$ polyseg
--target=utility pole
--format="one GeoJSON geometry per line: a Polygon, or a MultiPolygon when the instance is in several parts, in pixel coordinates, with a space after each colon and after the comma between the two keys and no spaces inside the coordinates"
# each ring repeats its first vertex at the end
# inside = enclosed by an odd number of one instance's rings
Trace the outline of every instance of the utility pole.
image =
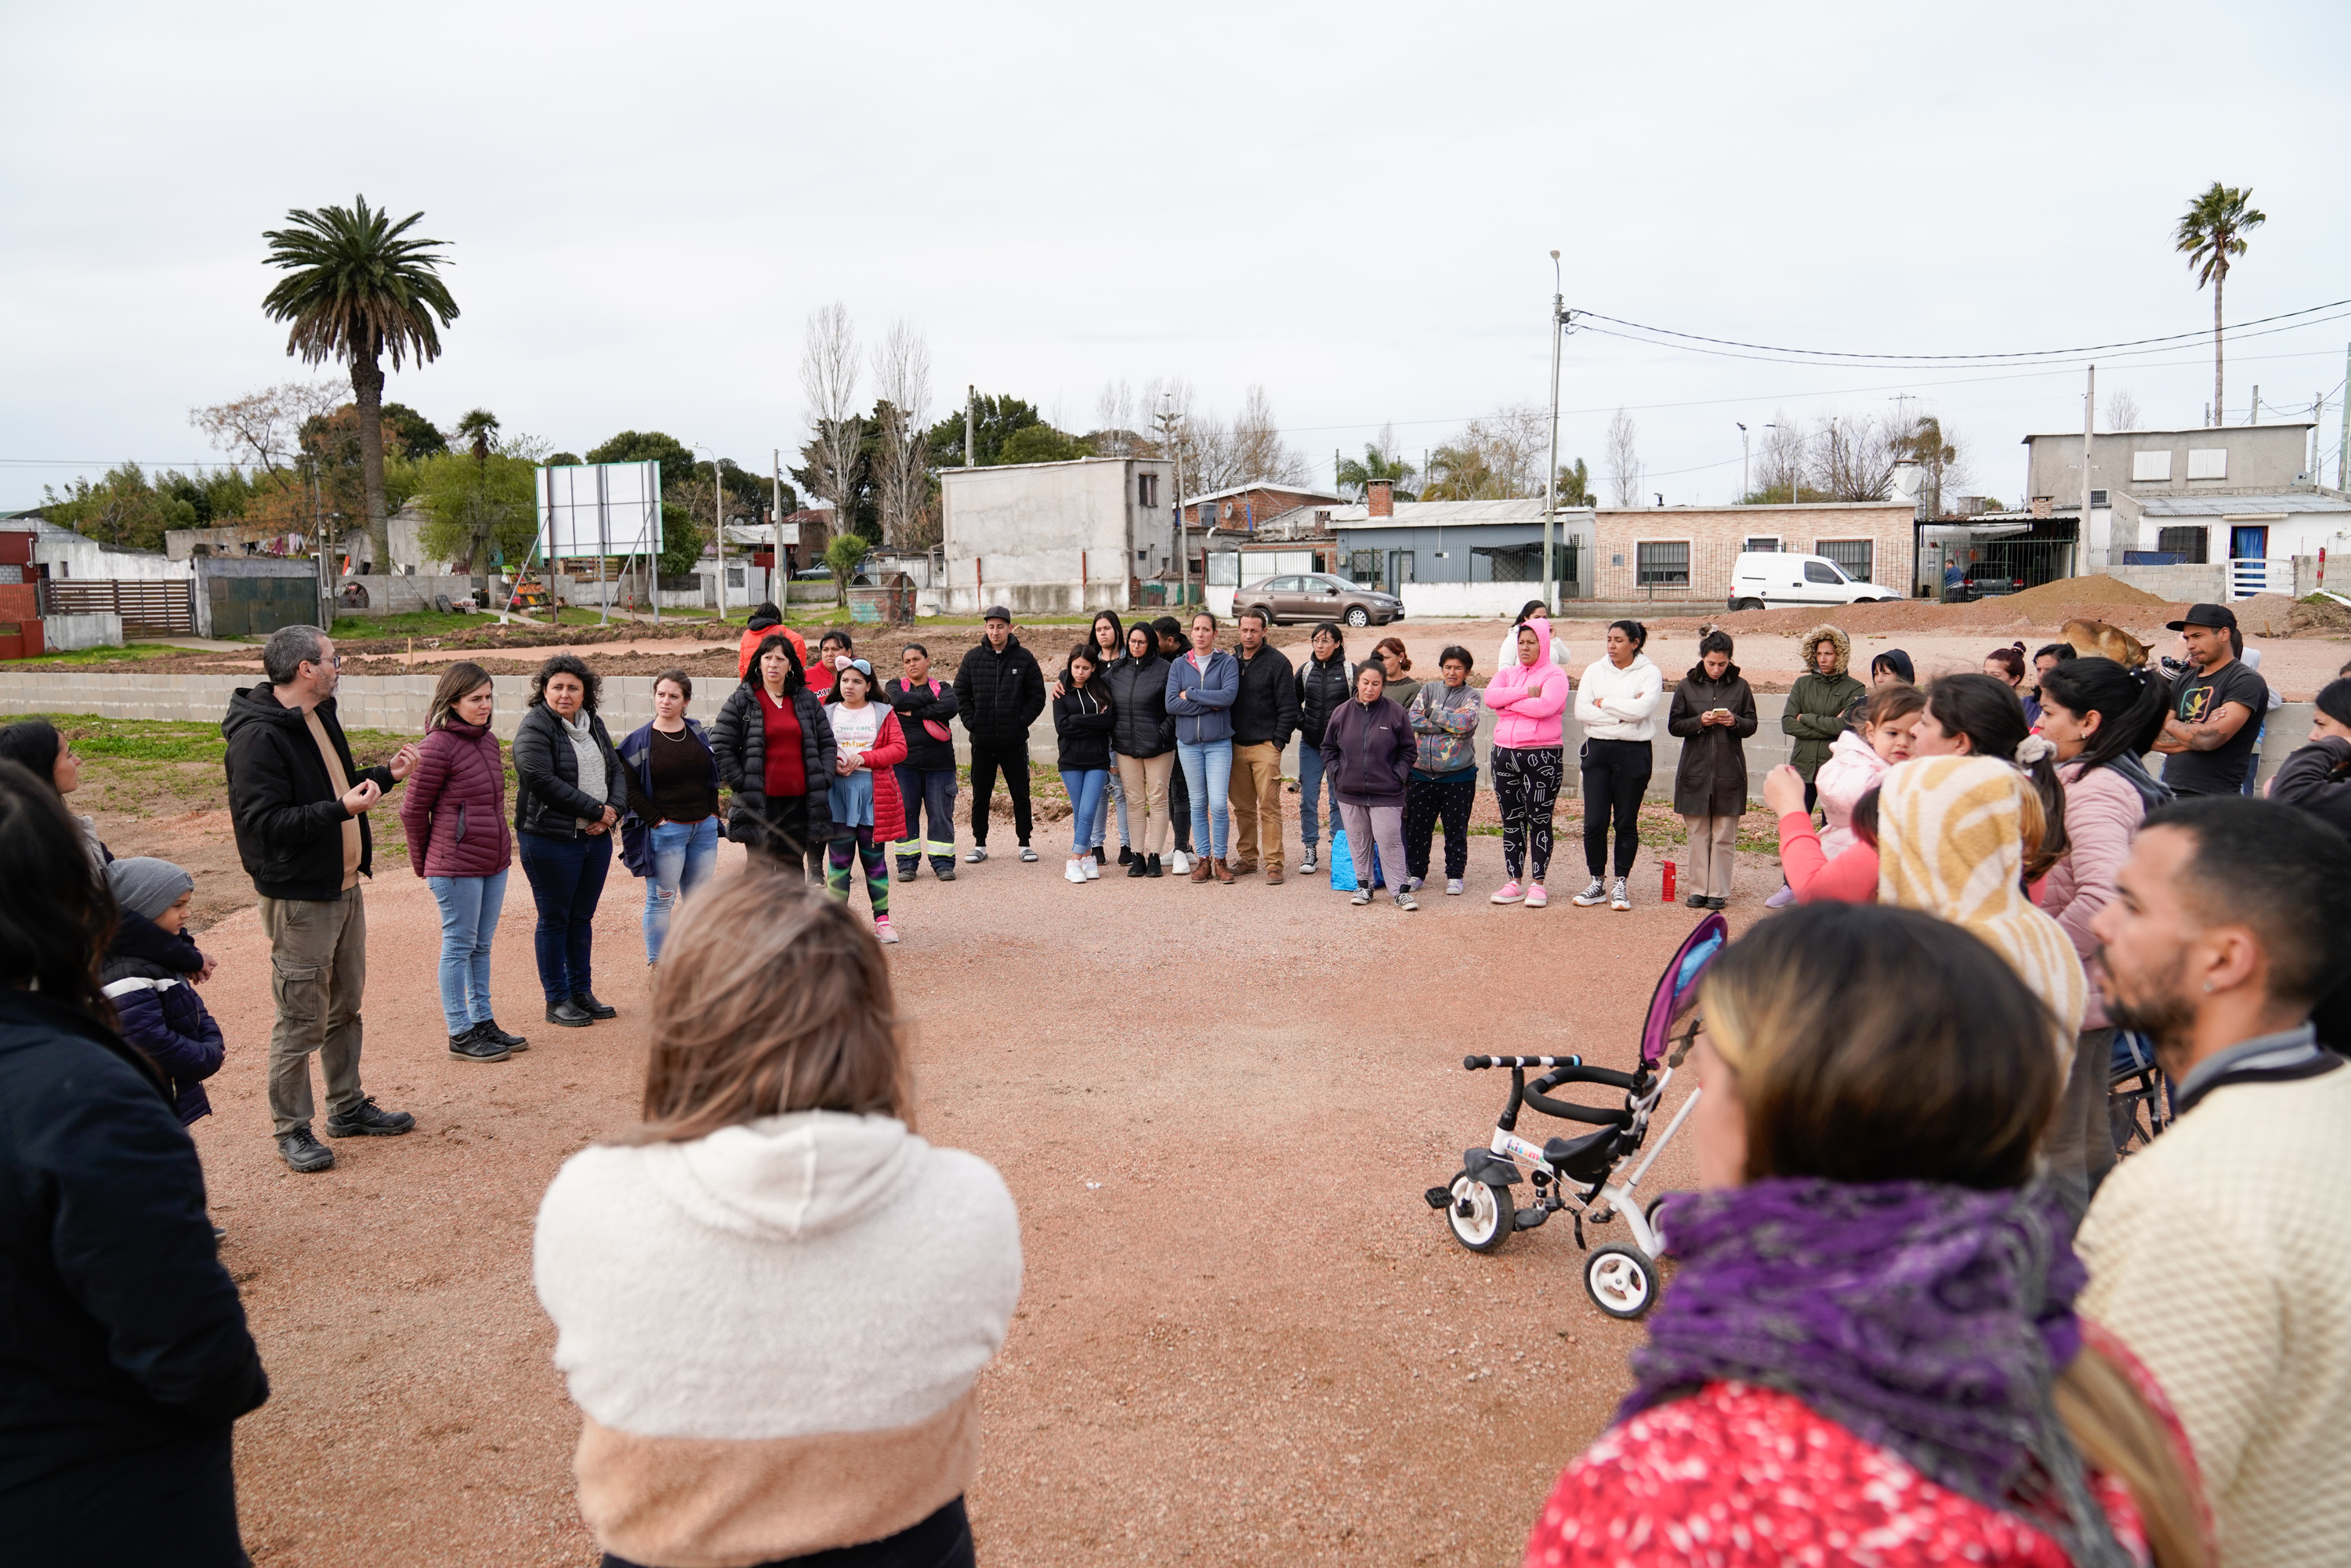
{"type": "Polygon", "coordinates": [[[1555,616],[1559,608],[1555,591],[1554,539],[1558,461],[1558,438],[1560,392],[1560,371],[1563,330],[1563,285],[1559,267],[1560,251],[1552,250],[1550,255],[1554,263],[1555,288],[1550,328],[1552,353],[1552,402],[1548,462],[1546,470],[1543,544],[1543,600],[1548,612],[1555,616]]]}
{"type": "Polygon", "coordinates": [[[2249,425],[2258,425],[2261,402],[2259,386],[2256,382],[2252,388],[2252,402],[2249,425]]]}
{"type": "Polygon", "coordinates": [[[2338,457],[2338,488],[2351,490],[2351,344],[2346,344],[2346,383],[2340,430],[2338,457]]]}
{"type": "Polygon", "coordinates": [[[977,402],[976,384],[967,383],[967,418],[965,464],[967,467],[976,466],[975,450],[975,434],[977,402]]]}
{"type": "Polygon", "coordinates": [[[1738,423],[1737,426],[1741,433],[1742,445],[1742,474],[1740,501],[1744,505],[1750,493],[1750,437],[1748,428],[1743,423],[1738,423]]]}
{"type": "MultiPolygon", "coordinates": [[[[779,571],[783,561],[780,546],[781,518],[780,488],[780,449],[776,447],[773,451],[771,476],[773,484],[771,505],[771,595],[773,580],[779,571]]],[[[782,608],[782,602],[778,601],[778,609],[782,608]]]]}
{"type": "MultiPolygon", "coordinates": [[[[2088,546],[2092,541],[2090,538],[2093,485],[2092,450],[2095,428],[2095,363],[2087,368],[2085,407],[2085,430],[2082,465],[2081,515],[2077,529],[2077,548],[2088,546]]],[[[2102,558],[2099,564],[2102,570],[2105,563],[2102,558]]]]}
{"type": "MultiPolygon", "coordinates": [[[[1175,465],[1175,538],[1179,568],[1179,605],[1188,600],[1188,564],[1180,446],[1175,436],[1180,422],[1172,407],[1165,406],[1155,419],[1163,433],[1163,443],[1175,465]]],[[[1172,404],[1173,392],[1162,394],[1164,403],[1172,404]]]]}
{"type": "Polygon", "coordinates": [[[714,525],[716,542],[717,579],[719,607],[719,620],[722,623],[726,618],[727,583],[725,566],[725,550],[726,543],[719,477],[720,458],[715,450],[712,454],[714,497],[714,525]]]}

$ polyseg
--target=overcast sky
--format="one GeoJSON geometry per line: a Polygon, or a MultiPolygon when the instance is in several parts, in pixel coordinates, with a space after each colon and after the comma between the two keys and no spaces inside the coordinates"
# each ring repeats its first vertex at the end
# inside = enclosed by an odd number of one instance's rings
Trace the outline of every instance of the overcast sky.
{"type": "MultiPolygon", "coordinates": [[[[1089,428],[1104,382],[1180,375],[1227,413],[1257,382],[1319,475],[1390,421],[1411,457],[1497,405],[1548,400],[1549,250],[1562,250],[1569,305],[1678,331],[1803,348],[1934,355],[2060,348],[2209,328],[2211,306],[2169,244],[2179,212],[2211,180],[2249,186],[2269,218],[2227,286],[2232,322],[2351,297],[2342,60],[2351,57],[2351,7],[2336,5],[1604,5],[1592,4],[1050,5],[254,5],[5,6],[0,41],[0,509],[124,457],[172,465],[214,459],[187,412],[304,372],[264,314],[263,232],[292,209],[366,195],[447,242],[461,309],[437,363],[393,374],[387,393],[445,427],[472,406],[576,452],[622,428],[657,428],[758,468],[807,434],[795,365],[808,312],[840,299],[870,339],[903,317],[928,336],[935,418],[973,382],[1089,428]]],[[[1890,413],[1911,392],[1968,443],[1977,489],[2018,497],[2024,432],[2079,429],[2081,371],[1854,371],[1709,357],[1581,333],[1568,340],[1561,451],[1599,462],[1609,410],[1630,408],[1649,481],[1669,502],[1729,500],[1739,486],[1739,422],[1890,413]]],[[[2231,344],[2228,417],[2332,396],[2323,439],[2333,454],[2351,319],[2231,344]]],[[[2100,355],[2099,396],[2127,387],[2151,425],[2199,423],[2212,384],[2210,340],[2133,360],[2100,355]]]]}

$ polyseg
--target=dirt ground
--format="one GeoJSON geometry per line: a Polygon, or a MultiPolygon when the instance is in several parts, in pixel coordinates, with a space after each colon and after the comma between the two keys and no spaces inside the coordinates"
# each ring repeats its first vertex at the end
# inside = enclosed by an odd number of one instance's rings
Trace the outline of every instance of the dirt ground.
{"type": "MultiPolygon", "coordinates": [[[[979,1384],[987,1439],[970,1499],[984,1561],[1002,1566],[1109,1563],[1513,1563],[1557,1470],[1607,1422],[1641,1331],[1604,1318],[1583,1295],[1573,1228],[1557,1223],[1482,1258],[1458,1249],[1420,1197],[1487,1136],[1508,1084],[1459,1068],[1465,1051],[1579,1051],[1604,1065],[1629,1065],[1650,988],[1693,915],[1660,903],[1654,850],[1640,857],[1634,913],[1494,907],[1500,841],[1473,834],[1468,897],[1426,894],[1421,913],[1353,907],[1319,882],[1197,887],[1174,880],[1062,882],[1058,833],[1040,829],[1040,863],[999,856],[957,880],[894,885],[893,967],[920,1068],[922,1130],[994,1161],[1020,1203],[1026,1280],[1008,1343],[979,1384]]],[[[515,876],[494,950],[500,1018],[533,1042],[506,1065],[461,1065],[446,1057],[434,978],[438,928],[428,892],[401,861],[369,886],[368,1091],[420,1120],[407,1138],[340,1142],[334,1172],[294,1177],[275,1156],[262,1091],[270,1009],[267,947],[252,908],[228,913],[200,937],[222,967],[206,992],[232,1046],[195,1141],[275,1392],[237,1430],[241,1507],[249,1549],[268,1568],[376,1559],[487,1565],[592,1563],[569,1478],[578,1418],[549,1361],[552,1335],[530,1290],[530,1227],[539,1195],[566,1155],[631,1121],[646,1046],[640,886],[617,869],[598,917],[599,991],[622,1016],[581,1032],[539,1022],[527,885],[515,876]]],[[[1744,925],[1778,879],[1762,856],[1745,857],[1731,915],[1744,925]]],[[[1558,887],[1579,867],[1573,804],[1562,810],[1558,887]]],[[[1687,1186],[1687,1146],[1668,1150],[1648,1186],[1687,1186]]],[[[148,818],[155,851],[211,831],[148,818]]],[[[203,858],[199,899],[234,870],[203,858]]]]}

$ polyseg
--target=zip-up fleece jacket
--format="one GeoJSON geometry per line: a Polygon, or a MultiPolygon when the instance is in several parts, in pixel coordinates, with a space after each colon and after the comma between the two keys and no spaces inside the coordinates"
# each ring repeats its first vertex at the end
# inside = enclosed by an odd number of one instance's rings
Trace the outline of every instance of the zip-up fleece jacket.
{"type": "Polygon", "coordinates": [[[488,727],[470,726],[451,716],[444,727],[427,732],[398,810],[417,876],[487,877],[508,866],[513,846],[505,817],[504,785],[499,740],[488,727]]]}
{"type": "Polygon", "coordinates": [[[883,683],[880,695],[898,717],[908,747],[904,765],[924,770],[947,770],[956,766],[950,724],[959,714],[956,687],[935,678],[910,688],[903,676],[883,683]]]}
{"type": "Polygon", "coordinates": [[[616,813],[625,811],[628,803],[626,769],[611,742],[601,715],[590,715],[590,727],[605,762],[606,791],[602,801],[592,800],[579,789],[579,758],[562,722],[543,702],[534,702],[519,722],[512,749],[517,781],[515,829],[553,838],[582,837],[579,821],[598,818],[608,804],[616,813]]]}
{"type": "Polygon", "coordinates": [[[1343,655],[1325,661],[1311,655],[1296,673],[1294,686],[1299,716],[1299,732],[1303,742],[1319,749],[1329,717],[1341,705],[1353,698],[1353,685],[1356,665],[1343,655]]]}
{"type": "MultiPolygon", "coordinates": [[[[340,900],[343,877],[342,824],[348,817],[300,710],[281,706],[269,685],[235,691],[223,724],[229,805],[241,862],[262,897],[329,902],[340,900]]],[[[350,786],[371,779],[387,794],[398,785],[387,767],[356,768],[330,696],[315,709],[350,786]]],[[[371,878],[371,835],[367,813],[360,814],[360,876],[371,878]]]]}
{"type": "MultiPolygon", "coordinates": [[[[721,776],[730,792],[727,836],[736,842],[760,842],[765,833],[765,725],[759,704],[760,682],[756,671],[731,693],[713,726],[712,741],[721,776]]],[[[823,821],[822,834],[810,823],[808,842],[829,841],[831,835],[829,794],[838,750],[821,700],[804,685],[787,684],[799,729],[810,811],[823,821]]]]}
{"type": "Polygon", "coordinates": [[[1506,749],[1525,749],[1563,747],[1563,722],[1561,716],[1569,700],[1573,681],[1568,673],[1554,666],[1551,660],[1551,634],[1548,622],[1539,619],[1527,623],[1537,633],[1540,655],[1532,665],[1515,662],[1499,670],[1483,689],[1482,702],[1499,714],[1491,745],[1506,749]]]}
{"type": "Polygon", "coordinates": [[[1106,683],[1114,716],[1111,743],[1115,753],[1146,759],[1172,751],[1176,743],[1175,719],[1166,711],[1165,694],[1169,666],[1166,660],[1155,653],[1139,661],[1129,655],[1109,664],[1096,679],[1106,683]]]}
{"type": "Polygon", "coordinates": [[[1605,655],[1585,667],[1574,699],[1574,712],[1586,738],[1639,742],[1652,740],[1656,731],[1656,716],[1664,698],[1662,673],[1642,653],[1636,653],[1630,664],[1619,670],[1605,655]]]}
{"type": "Polygon", "coordinates": [[[192,977],[203,971],[204,957],[186,933],[168,933],[135,911],[122,909],[99,974],[104,989],[117,1009],[119,1033],[150,1059],[169,1082],[179,1118],[183,1126],[212,1112],[203,1081],[216,1073],[225,1061],[225,1041],[219,1027],[193,987],[192,977]]]}
{"type": "Polygon", "coordinates": [[[1783,712],[1782,729],[1792,740],[1791,762],[1807,782],[1815,782],[1819,768],[1827,760],[1834,742],[1845,729],[1844,714],[1854,702],[1867,695],[1865,686],[1848,673],[1850,640],[1838,627],[1824,623],[1807,631],[1800,641],[1807,668],[1792,685],[1783,712]],[[1831,643],[1836,653],[1832,673],[1823,676],[1813,664],[1813,652],[1823,639],[1831,643]]]}
{"type": "Polygon", "coordinates": [[[984,639],[961,660],[955,684],[960,716],[974,744],[986,748],[1008,749],[1025,756],[1030,727],[1046,705],[1045,682],[1036,657],[1013,635],[1008,635],[1001,653],[984,639]]]}
{"type": "Polygon", "coordinates": [[[1334,713],[1327,723],[1322,754],[1335,800],[1356,806],[1403,807],[1417,745],[1407,715],[1396,703],[1384,696],[1369,705],[1353,698],[1334,713]]]}
{"type": "Polygon", "coordinates": [[[1466,685],[1457,688],[1437,681],[1424,684],[1414,696],[1406,711],[1417,744],[1414,769],[1435,778],[1476,767],[1475,736],[1481,705],[1480,693],[1466,685]]]}
{"type": "Polygon", "coordinates": [[[1234,660],[1238,674],[1238,686],[1230,716],[1236,746],[1271,743],[1279,751],[1299,728],[1299,709],[1296,694],[1297,674],[1287,654],[1263,644],[1254,658],[1234,660]]]}
{"type": "Polygon", "coordinates": [[[1228,652],[1213,650],[1205,671],[1194,663],[1190,652],[1178,656],[1170,666],[1165,690],[1165,706],[1175,717],[1178,742],[1201,746],[1232,738],[1233,732],[1230,710],[1238,695],[1239,664],[1228,652]]]}
{"type": "Polygon", "coordinates": [[[1693,666],[1676,689],[1668,709],[1667,729],[1684,742],[1677,763],[1674,808],[1678,813],[1692,816],[1739,816],[1745,811],[1748,800],[1748,773],[1742,741],[1755,733],[1760,724],[1751,691],[1734,664],[1729,664],[1720,682],[1708,678],[1702,664],[1693,666]],[[1729,710],[1735,722],[1728,726],[1700,724],[1701,715],[1718,708],[1729,710]]]}

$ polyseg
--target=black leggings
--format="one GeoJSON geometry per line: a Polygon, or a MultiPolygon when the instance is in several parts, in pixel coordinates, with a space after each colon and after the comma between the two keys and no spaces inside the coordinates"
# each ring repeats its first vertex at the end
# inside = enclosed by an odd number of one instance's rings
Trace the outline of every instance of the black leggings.
{"type": "MultiPolygon", "coordinates": [[[[759,1564],[758,1568],[973,1568],[975,1550],[963,1499],[959,1495],[929,1517],[903,1531],[880,1541],[842,1548],[835,1548],[759,1564]]],[[[630,1561],[608,1552],[601,1558],[601,1568],[639,1568],[630,1561]]]]}
{"type": "Polygon", "coordinates": [[[1407,780],[1404,831],[1407,874],[1424,879],[1428,875],[1433,835],[1440,816],[1444,824],[1446,876],[1457,880],[1466,876],[1467,838],[1476,783],[1474,775],[1449,783],[1422,777],[1416,770],[1407,780]]]}
{"type": "Polygon", "coordinates": [[[1654,769],[1651,742],[1593,738],[1583,743],[1581,780],[1583,800],[1583,838],[1589,875],[1597,880],[1606,875],[1610,821],[1613,816],[1615,831],[1614,875],[1620,879],[1629,875],[1639,847],[1638,810],[1654,769]]]}

